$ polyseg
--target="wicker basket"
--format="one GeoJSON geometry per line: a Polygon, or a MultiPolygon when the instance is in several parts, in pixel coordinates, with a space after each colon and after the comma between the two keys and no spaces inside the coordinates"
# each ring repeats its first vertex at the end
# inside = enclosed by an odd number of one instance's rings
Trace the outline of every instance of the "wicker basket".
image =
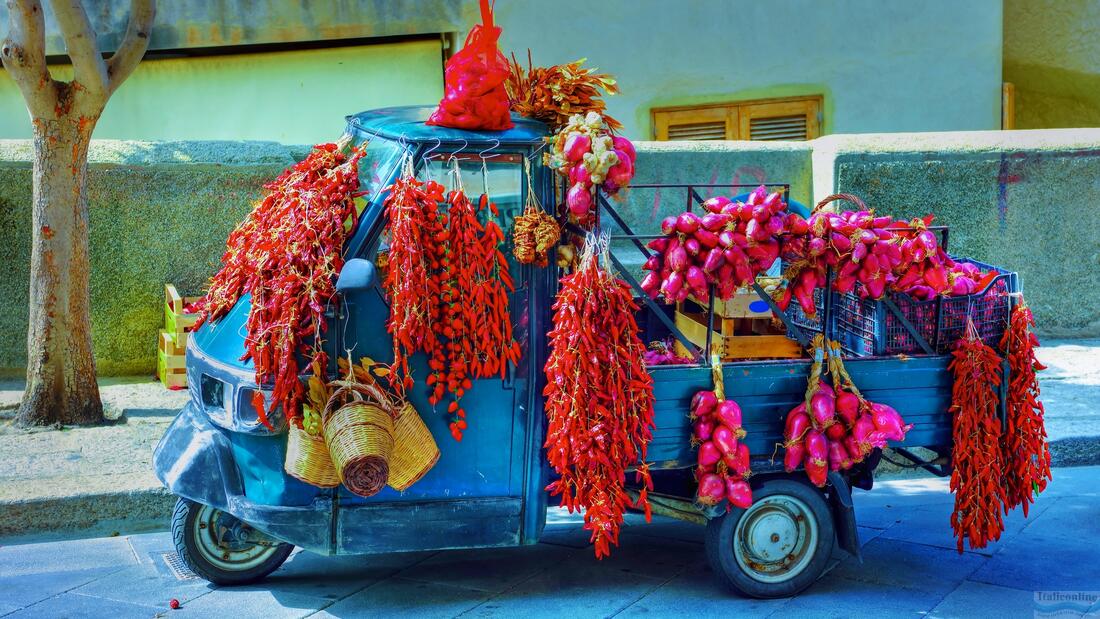
{"type": "Polygon", "coordinates": [[[382,490],[388,481],[390,460],[393,452],[394,440],[394,425],[392,416],[378,405],[362,401],[356,390],[344,387],[336,390],[325,409],[322,419],[325,440],[334,466],[343,485],[351,492],[364,497],[372,496],[382,490]],[[355,399],[333,410],[336,403],[344,395],[352,395],[355,399]]]}
{"type": "Polygon", "coordinates": [[[399,491],[403,491],[421,479],[436,463],[440,456],[440,451],[431,433],[412,404],[406,402],[400,409],[395,426],[394,452],[390,462],[389,485],[399,491]]]}
{"type": "Polygon", "coordinates": [[[328,448],[323,437],[311,435],[303,429],[291,423],[288,434],[287,450],[284,468],[289,475],[311,485],[324,488],[338,487],[340,481],[338,474],[332,462],[328,448]]]}

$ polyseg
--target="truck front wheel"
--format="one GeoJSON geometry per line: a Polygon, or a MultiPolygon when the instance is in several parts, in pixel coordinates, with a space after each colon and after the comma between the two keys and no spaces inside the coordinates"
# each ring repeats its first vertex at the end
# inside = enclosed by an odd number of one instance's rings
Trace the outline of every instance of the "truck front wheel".
{"type": "Polygon", "coordinates": [[[805,483],[789,479],[770,479],[753,491],[753,504],[746,509],[733,509],[725,515],[709,520],[706,531],[706,550],[708,561],[720,581],[740,594],[758,598],[788,597],[805,589],[818,579],[826,566],[834,543],[834,526],[829,506],[821,492],[805,483]]]}
{"type": "Polygon", "coordinates": [[[260,581],[284,563],[295,546],[271,538],[222,510],[180,498],[173,512],[172,529],[175,548],[181,560],[198,576],[216,585],[243,585],[260,581]]]}

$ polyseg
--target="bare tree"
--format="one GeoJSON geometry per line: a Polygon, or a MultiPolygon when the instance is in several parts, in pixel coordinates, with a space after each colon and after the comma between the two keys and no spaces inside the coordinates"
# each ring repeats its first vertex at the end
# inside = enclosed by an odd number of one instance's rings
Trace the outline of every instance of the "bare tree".
{"type": "Polygon", "coordinates": [[[154,0],[132,0],[127,31],[121,44],[108,60],[98,49],[96,34],[80,0],[50,0],[74,71],[72,82],[54,80],[46,64],[44,12],[40,0],[6,0],[9,14],[9,34],[0,47],[0,59],[24,97],[32,123],[34,144],[31,265],[27,381],[17,420],[21,425],[44,425],[54,423],[96,423],[104,418],[96,379],[90,328],[88,227],[86,188],[87,158],[91,135],[108,99],[137,66],[146,51],[155,13],[154,0]]]}

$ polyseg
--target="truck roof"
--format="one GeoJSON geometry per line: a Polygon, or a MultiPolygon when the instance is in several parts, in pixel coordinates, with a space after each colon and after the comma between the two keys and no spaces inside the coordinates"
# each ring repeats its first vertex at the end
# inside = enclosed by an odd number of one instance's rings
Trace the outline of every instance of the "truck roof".
{"type": "Polygon", "coordinates": [[[547,125],[539,121],[513,114],[514,127],[505,131],[470,131],[446,127],[425,125],[425,122],[434,110],[436,106],[403,106],[370,110],[346,117],[347,122],[358,130],[395,140],[405,139],[411,142],[422,142],[438,139],[444,142],[466,142],[471,145],[485,144],[490,145],[497,141],[501,144],[528,144],[541,142],[548,133],[547,125]]]}

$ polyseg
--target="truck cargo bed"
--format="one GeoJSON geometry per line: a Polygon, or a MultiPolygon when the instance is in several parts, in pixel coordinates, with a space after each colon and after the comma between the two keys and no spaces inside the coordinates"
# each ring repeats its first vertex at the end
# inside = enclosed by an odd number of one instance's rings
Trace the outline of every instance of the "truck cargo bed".
{"type": "MultiPolygon", "coordinates": [[[[951,397],[952,375],[948,369],[949,355],[845,359],[845,364],[854,381],[867,399],[895,407],[912,427],[903,444],[908,447],[950,446],[951,442],[951,420],[948,412],[951,397]]],[[[725,363],[723,369],[726,398],[735,400],[742,408],[747,443],[754,458],[770,457],[780,441],[787,412],[803,399],[811,363],[808,359],[725,363]]],[[[655,430],[647,458],[653,468],[685,468],[694,466],[696,457],[691,444],[691,428],[688,416],[690,400],[696,391],[713,388],[710,367],[702,365],[663,365],[648,368],[654,380],[655,410],[655,430]]],[[[778,462],[782,456],[781,450],[775,453],[778,462]]]]}

